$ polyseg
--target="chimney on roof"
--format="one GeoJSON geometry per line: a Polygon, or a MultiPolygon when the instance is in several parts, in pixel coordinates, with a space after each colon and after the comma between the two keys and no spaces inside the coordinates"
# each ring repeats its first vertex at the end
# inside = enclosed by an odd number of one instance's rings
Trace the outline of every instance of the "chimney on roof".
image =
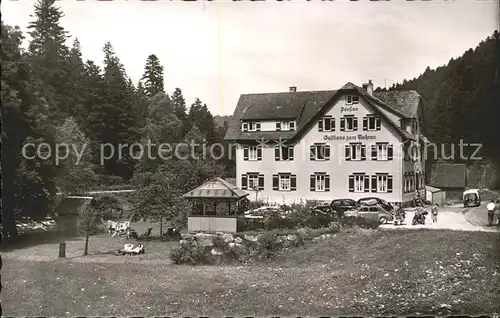
{"type": "Polygon", "coordinates": [[[291,86],[290,88],[289,86],[289,91],[292,92],[297,92],[297,87],[295,86],[291,86]]]}
{"type": "Polygon", "coordinates": [[[371,78],[368,82],[368,83],[363,84],[363,89],[371,96],[373,96],[373,84],[371,78]]]}

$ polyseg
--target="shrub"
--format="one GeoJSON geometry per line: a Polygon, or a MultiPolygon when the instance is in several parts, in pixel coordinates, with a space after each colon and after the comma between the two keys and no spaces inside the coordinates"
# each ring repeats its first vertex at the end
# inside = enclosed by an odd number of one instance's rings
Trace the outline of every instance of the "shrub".
{"type": "Polygon", "coordinates": [[[189,264],[193,265],[202,264],[213,264],[214,262],[213,257],[211,257],[211,247],[203,247],[192,245],[186,244],[172,250],[170,256],[171,260],[176,264],[189,264]]]}
{"type": "Polygon", "coordinates": [[[316,229],[326,227],[329,225],[332,220],[332,218],[328,216],[319,214],[317,215],[312,214],[307,217],[306,221],[306,225],[312,229],[316,229]]]}
{"type": "Polygon", "coordinates": [[[259,246],[259,256],[263,257],[264,258],[270,258],[274,255],[277,250],[281,248],[281,243],[278,236],[276,232],[269,232],[263,234],[259,236],[258,240],[259,246]]]}
{"type": "Polygon", "coordinates": [[[300,220],[296,217],[290,216],[285,217],[275,216],[270,216],[272,217],[268,217],[265,221],[265,229],[271,231],[269,230],[282,229],[293,229],[297,228],[300,224],[300,220]]]}

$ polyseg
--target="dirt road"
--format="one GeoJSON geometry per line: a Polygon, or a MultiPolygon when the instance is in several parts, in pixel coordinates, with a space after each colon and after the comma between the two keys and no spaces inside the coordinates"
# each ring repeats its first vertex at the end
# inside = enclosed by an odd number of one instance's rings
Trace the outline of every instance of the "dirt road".
{"type": "Polygon", "coordinates": [[[433,223],[429,213],[426,217],[426,225],[410,225],[414,215],[412,210],[407,210],[405,224],[396,226],[392,223],[380,226],[383,229],[423,229],[445,229],[463,231],[471,231],[500,232],[500,228],[496,226],[489,227],[488,224],[486,208],[485,207],[486,203],[483,203],[480,207],[470,208],[465,208],[460,205],[448,207],[441,207],[439,213],[437,223],[433,223]]]}

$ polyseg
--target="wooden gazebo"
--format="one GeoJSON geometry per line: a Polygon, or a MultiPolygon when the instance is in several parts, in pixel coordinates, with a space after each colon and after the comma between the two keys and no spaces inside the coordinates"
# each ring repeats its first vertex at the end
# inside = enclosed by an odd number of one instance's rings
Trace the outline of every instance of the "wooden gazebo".
{"type": "Polygon", "coordinates": [[[244,207],[243,201],[249,194],[230,183],[218,177],[217,177],[190,191],[182,196],[192,202],[192,210],[188,218],[188,232],[195,232],[201,231],[205,232],[237,232],[237,221],[238,217],[243,217],[244,207]]]}

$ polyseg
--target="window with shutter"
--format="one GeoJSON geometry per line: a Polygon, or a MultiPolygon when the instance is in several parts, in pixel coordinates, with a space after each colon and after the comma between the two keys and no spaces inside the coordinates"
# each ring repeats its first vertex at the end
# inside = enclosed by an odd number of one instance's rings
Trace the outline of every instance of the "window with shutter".
{"type": "Polygon", "coordinates": [[[372,192],[377,192],[377,176],[375,175],[374,174],[371,178],[371,186],[372,192]]]}
{"type": "Polygon", "coordinates": [[[371,148],[371,159],[375,161],[377,160],[378,153],[377,149],[377,145],[372,145],[371,148]]]}
{"type": "Polygon", "coordinates": [[[281,124],[281,131],[289,131],[290,129],[290,122],[288,121],[282,121],[281,124]]]}
{"type": "Polygon", "coordinates": [[[273,190],[279,190],[279,175],[275,174],[273,176],[273,190]]]}
{"type": "Polygon", "coordinates": [[[295,129],[295,123],[296,122],[292,121],[289,123],[290,131],[294,131],[295,129]]]}
{"type": "Polygon", "coordinates": [[[316,158],[316,148],[313,144],[311,147],[310,145],[310,160],[315,160],[316,158]]]}
{"type": "Polygon", "coordinates": [[[358,104],[359,102],[359,96],[355,95],[346,95],[346,104],[350,105],[353,104],[358,104]]]}
{"type": "Polygon", "coordinates": [[[349,147],[349,151],[350,159],[348,160],[355,160],[357,161],[362,160],[366,160],[366,148],[364,148],[364,145],[359,144],[355,143],[357,144],[352,144],[346,145],[349,147]]]}
{"type": "Polygon", "coordinates": [[[295,191],[296,189],[297,184],[296,179],[296,175],[291,175],[290,180],[290,189],[291,191],[295,191]]]}
{"type": "Polygon", "coordinates": [[[326,179],[326,175],[323,173],[316,173],[315,176],[315,191],[320,192],[321,192],[325,191],[326,185],[325,181],[326,179]]]}
{"type": "Polygon", "coordinates": [[[262,160],[262,149],[263,148],[259,147],[257,149],[257,160],[262,160]]]}
{"type": "Polygon", "coordinates": [[[248,131],[248,123],[243,123],[242,125],[242,129],[244,132],[248,131]]]}
{"type": "Polygon", "coordinates": [[[289,173],[285,174],[278,174],[279,178],[279,190],[282,191],[290,191],[291,189],[291,174],[287,174],[289,173]]]}
{"type": "Polygon", "coordinates": [[[393,145],[387,145],[387,160],[393,160],[393,145]]]}
{"type": "Polygon", "coordinates": [[[331,123],[330,118],[325,118],[323,119],[324,123],[324,131],[331,131],[331,123]]]}
{"type": "Polygon", "coordinates": [[[260,123],[258,122],[248,122],[248,131],[260,131],[260,123]]]}
{"type": "Polygon", "coordinates": [[[355,174],[353,175],[354,185],[354,192],[365,192],[365,175],[363,174],[355,174]]]}
{"type": "Polygon", "coordinates": [[[279,161],[281,157],[281,150],[279,146],[278,146],[276,147],[275,148],[275,161],[279,161]]]}
{"type": "Polygon", "coordinates": [[[388,193],[392,193],[393,189],[393,178],[392,176],[388,176],[387,179],[387,191],[388,193]]]}
{"type": "Polygon", "coordinates": [[[264,176],[265,175],[261,174],[259,176],[258,182],[259,186],[259,190],[261,191],[264,190],[264,176]]]}
{"type": "Polygon", "coordinates": [[[290,160],[294,160],[294,147],[292,146],[291,145],[288,149],[288,159],[290,160]]]}
{"type": "Polygon", "coordinates": [[[370,190],[370,180],[369,176],[364,176],[364,192],[369,192],[370,190]]]}
{"type": "Polygon", "coordinates": [[[244,190],[248,189],[247,188],[247,175],[245,174],[242,175],[241,184],[241,188],[244,190]]]}
{"type": "Polygon", "coordinates": [[[377,182],[377,192],[379,192],[383,193],[387,192],[387,181],[388,175],[384,174],[379,174],[375,177],[377,177],[376,184],[377,182]]]}
{"type": "Polygon", "coordinates": [[[377,124],[379,117],[375,115],[369,115],[363,118],[364,123],[366,118],[366,129],[363,129],[369,131],[374,131],[378,130],[377,128],[377,124]]]}
{"type": "Polygon", "coordinates": [[[310,191],[315,191],[316,189],[316,177],[313,173],[313,175],[310,175],[310,191]]]}
{"type": "Polygon", "coordinates": [[[318,131],[322,132],[323,130],[323,119],[319,119],[321,120],[318,120],[318,131]]]}
{"type": "Polygon", "coordinates": [[[357,118],[351,115],[345,115],[345,116],[341,118],[341,131],[350,131],[350,132],[358,130],[357,129],[357,118]],[[342,126],[344,126],[344,129],[342,129],[342,126]]]}
{"type": "Polygon", "coordinates": [[[249,149],[246,145],[243,149],[243,156],[245,161],[249,160],[249,149]]]}
{"type": "Polygon", "coordinates": [[[281,131],[281,122],[277,121],[279,122],[276,122],[276,131],[281,131]]]}
{"type": "Polygon", "coordinates": [[[363,117],[363,131],[367,131],[368,129],[368,119],[367,117],[363,117]]]}
{"type": "Polygon", "coordinates": [[[350,161],[351,159],[351,145],[345,145],[345,159],[346,161],[350,161]]]}
{"type": "Polygon", "coordinates": [[[388,145],[385,143],[377,143],[377,160],[382,161],[386,161],[388,158],[388,145]]]}
{"type": "Polygon", "coordinates": [[[259,189],[259,174],[257,173],[247,173],[247,189],[250,190],[254,190],[259,189]]]}
{"type": "Polygon", "coordinates": [[[349,192],[354,192],[355,188],[355,182],[354,177],[352,174],[350,177],[349,175],[348,184],[349,192]]]}
{"type": "Polygon", "coordinates": [[[311,160],[329,160],[330,154],[330,146],[325,144],[316,144],[312,146],[310,146],[311,152],[311,160]]]}

